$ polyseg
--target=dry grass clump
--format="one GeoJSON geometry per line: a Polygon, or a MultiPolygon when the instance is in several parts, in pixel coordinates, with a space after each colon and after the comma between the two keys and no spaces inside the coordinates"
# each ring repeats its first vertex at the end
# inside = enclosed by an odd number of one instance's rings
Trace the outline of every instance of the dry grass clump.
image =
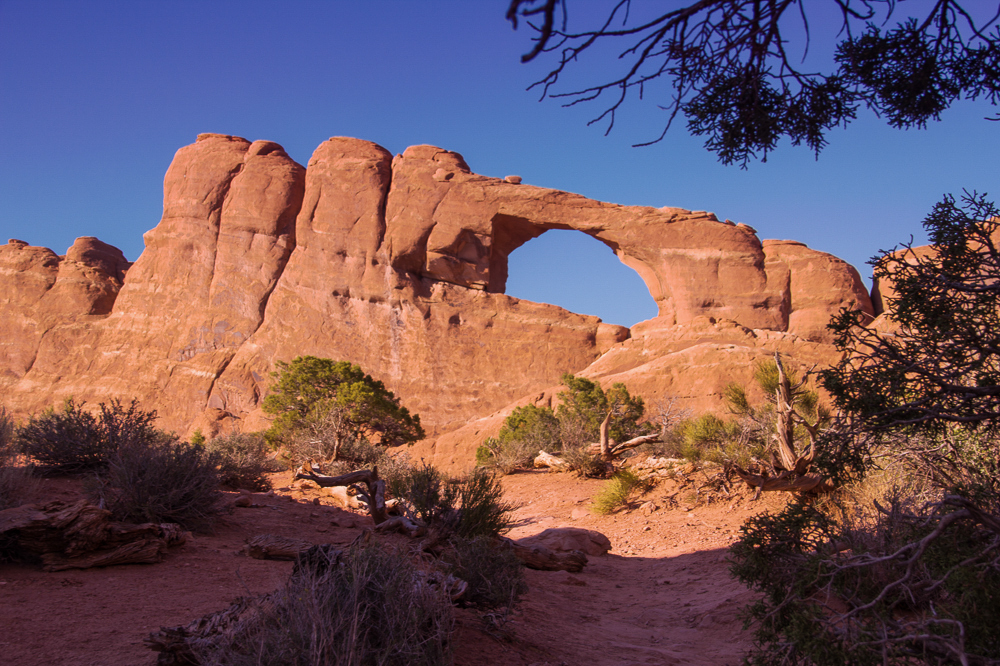
{"type": "Polygon", "coordinates": [[[465,538],[481,536],[494,537],[509,531],[513,521],[514,504],[503,499],[503,489],[497,475],[485,468],[477,468],[465,479],[447,478],[438,469],[428,464],[411,467],[407,473],[396,478],[387,483],[389,494],[404,501],[411,518],[422,523],[465,538]]]}
{"type": "Polygon", "coordinates": [[[280,471],[277,463],[271,459],[270,449],[261,433],[231,433],[212,439],[205,446],[209,453],[217,453],[220,457],[220,483],[223,487],[235,490],[242,489],[265,492],[271,489],[272,485],[268,473],[280,471]]]}
{"type": "Polygon", "coordinates": [[[443,666],[451,663],[450,637],[454,624],[453,608],[445,592],[420,582],[420,575],[407,557],[372,546],[361,546],[319,566],[299,566],[285,587],[272,594],[257,614],[242,624],[236,632],[220,637],[215,645],[203,645],[200,663],[210,666],[290,666],[319,665],[356,666],[443,666]]]}
{"type": "Polygon", "coordinates": [[[528,590],[522,564],[510,548],[498,547],[496,539],[484,536],[469,538],[456,537],[451,540],[452,550],[446,552],[443,559],[450,567],[450,572],[468,584],[463,601],[482,610],[503,609],[510,610],[515,606],[520,596],[528,590]]]}
{"type": "Polygon", "coordinates": [[[531,468],[533,461],[541,448],[536,441],[529,439],[507,438],[488,438],[476,449],[476,461],[477,465],[494,469],[505,475],[510,474],[519,469],[531,468]]]}
{"type": "Polygon", "coordinates": [[[596,513],[604,515],[609,514],[621,508],[628,506],[630,495],[636,490],[644,487],[644,483],[633,471],[626,469],[620,469],[612,477],[595,496],[593,502],[593,509],[596,513]]]}

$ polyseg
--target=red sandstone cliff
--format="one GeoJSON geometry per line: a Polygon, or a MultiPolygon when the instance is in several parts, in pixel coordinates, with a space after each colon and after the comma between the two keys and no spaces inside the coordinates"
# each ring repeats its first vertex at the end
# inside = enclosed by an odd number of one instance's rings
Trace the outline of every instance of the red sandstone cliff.
{"type": "Polygon", "coordinates": [[[259,428],[265,423],[258,408],[275,362],[306,354],[352,360],[386,383],[421,418],[436,441],[424,447],[438,461],[459,464],[474,441],[517,401],[546,400],[563,371],[626,384],[651,399],[672,394],[696,409],[715,406],[726,382],[748,380],[752,359],[780,350],[801,364],[828,363],[834,356],[824,324],[841,306],[873,307],[856,270],[839,259],[791,241],[760,241],[753,229],[682,209],[618,206],[571,194],[473,174],[460,154],[418,145],[394,157],[375,143],[336,137],[318,147],[305,169],[274,143],[209,134],[177,152],[164,180],[164,215],[158,226],[145,235],[146,249],[131,268],[118,250],[91,238],[80,238],[64,257],[16,240],[0,248],[0,271],[8,288],[1,294],[0,403],[24,416],[70,396],[89,401],[136,397],[162,415],[161,426],[179,431],[259,428]],[[658,305],[660,315],[629,330],[586,316],[504,295],[509,253],[549,229],[577,229],[605,243],[642,277],[658,305]]]}

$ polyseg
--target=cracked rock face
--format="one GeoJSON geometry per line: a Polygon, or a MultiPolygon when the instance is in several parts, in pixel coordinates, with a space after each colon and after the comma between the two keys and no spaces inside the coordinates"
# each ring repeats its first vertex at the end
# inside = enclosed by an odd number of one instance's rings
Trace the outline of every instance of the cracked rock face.
{"type": "Polygon", "coordinates": [[[146,250],[131,267],[118,250],[92,238],[80,238],[64,257],[17,240],[0,247],[0,274],[10,287],[0,294],[0,388],[5,406],[23,416],[69,397],[91,401],[134,397],[161,414],[160,426],[183,433],[266,427],[259,407],[276,361],[309,354],[354,361],[398,394],[410,409],[420,414],[432,438],[462,430],[468,423],[554,386],[565,371],[601,378],[623,377],[654,392],[664,388],[698,406],[719,400],[708,387],[746,374],[747,359],[781,350],[808,363],[834,359],[824,322],[843,305],[872,309],[857,271],[838,259],[790,241],[760,241],[751,227],[719,221],[710,213],[613,205],[567,193],[474,174],[459,153],[417,145],[394,157],[375,143],[337,136],[321,144],[303,169],[276,143],[208,133],[177,152],[164,180],[164,218],[145,236],[146,250]],[[509,253],[550,229],[577,229],[605,243],[643,278],[659,309],[659,316],[630,330],[555,307],[505,296],[509,253]],[[735,343],[755,351],[725,357],[687,352],[681,373],[662,360],[698,345],[735,343]]]}

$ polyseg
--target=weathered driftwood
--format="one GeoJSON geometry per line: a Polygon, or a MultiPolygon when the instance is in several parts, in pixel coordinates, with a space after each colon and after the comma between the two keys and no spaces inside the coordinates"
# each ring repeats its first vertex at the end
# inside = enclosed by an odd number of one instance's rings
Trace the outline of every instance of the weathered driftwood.
{"type": "Polygon", "coordinates": [[[248,539],[243,549],[248,556],[257,559],[282,560],[296,560],[300,554],[313,547],[313,543],[300,539],[286,537],[270,534],[262,534],[248,539]]]}
{"type": "Polygon", "coordinates": [[[148,523],[137,525],[112,521],[110,512],[83,500],[70,504],[58,500],[43,504],[24,505],[0,512],[0,534],[13,545],[8,547],[16,557],[41,561],[48,572],[132,563],[158,563],[168,548],[185,542],[185,534],[178,525],[148,523]]]}
{"type": "MultiPolygon", "coordinates": [[[[592,456],[598,457],[607,462],[612,461],[626,451],[636,448],[644,444],[659,441],[662,435],[658,433],[644,435],[619,443],[607,438],[606,426],[607,420],[602,425],[601,442],[588,444],[587,453],[592,456]]],[[[569,471],[569,465],[564,459],[542,450],[534,459],[533,464],[535,468],[543,468],[547,467],[559,471],[569,471]]]]}
{"type": "Polygon", "coordinates": [[[368,492],[360,491],[357,496],[367,504],[370,515],[377,526],[387,520],[387,512],[385,498],[385,480],[379,479],[377,467],[373,466],[372,470],[361,470],[338,476],[329,476],[320,474],[317,466],[311,463],[301,467],[295,475],[295,479],[308,479],[323,487],[349,486],[364,483],[368,492]]]}
{"type": "MultiPolygon", "coordinates": [[[[243,629],[252,628],[262,615],[267,616],[273,612],[284,590],[280,589],[274,592],[257,596],[239,598],[226,609],[208,614],[185,625],[161,628],[151,633],[142,641],[146,647],[158,653],[157,664],[161,666],[196,666],[202,663],[200,656],[219,643],[221,637],[238,635],[243,629]]],[[[297,554],[296,562],[289,581],[303,574],[319,576],[340,563],[344,553],[331,545],[310,545],[308,549],[297,554]]]]}
{"type": "Polygon", "coordinates": [[[569,464],[563,459],[554,455],[550,454],[543,450],[540,450],[538,456],[536,456],[533,462],[534,468],[542,468],[547,467],[559,471],[569,471],[569,464]]]}
{"type": "Polygon", "coordinates": [[[195,666],[202,663],[199,654],[216,644],[220,636],[237,633],[241,627],[251,625],[260,614],[269,612],[274,606],[276,592],[255,597],[241,597],[224,610],[209,614],[197,619],[186,625],[171,627],[162,627],[157,631],[152,632],[142,641],[146,647],[158,653],[157,666],[195,666]]]}
{"type": "Polygon", "coordinates": [[[815,473],[799,475],[787,470],[775,476],[753,474],[734,466],[733,471],[745,482],[750,486],[756,488],[758,492],[777,491],[802,492],[831,492],[834,488],[824,476],[815,473]]]}
{"type": "Polygon", "coordinates": [[[628,450],[636,448],[643,444],[659,441],[661,437],[660,433],[654,433],[633,438],[624,442],[618,443],[610,440],[602,443],[593,443],[588,446],[588,452],[592,455],[599,455],[604,459],[609,461],[617,457],[628,450]]]}
{"type": "Polygon", "coordinates": [[[425,525],[412,520],[402,515],[396,515],[379,524],[375,525],[374,529],[378,532],[392,532],[397,531],[403,533],[412,538],[423,537],[428,531],[428,527],[425,525]]]}
{"type": "Polygon", "coordinates": [[[540,545],[527,546],[505,537],[500,537],[501,542],[511,548],[523,565],[532,569],[550,571],[564,570],[573,573],[582,571],[588,560],[586,554],[580,551],[575,551],[560,553],[540,545]]]}
{"type": "Polygon", "coordinates": [[[761,492],[774,491],[783,491],[803,493],[819,493],[832,492],[834,485],[822,475],[808,472],[817,455],[816,444],[820,423],[811,423],[796,411],[794,406],[796,397],[801,394],[807,378],[803,378],[794,387],[784,368],[779,353],[775,351],[774,358],[778,375],[778,382],[775,392],[775,409],[776,421],[774,438],[776,453],[772,452],[772,465],[779,473],[775,476],[751,473],[737,466],[733,466],[733,470],[745,483],[756,489],[756,498],[761,492]],[[804,454],[798,455],[795,450],[794,438],[796,425],[800,425],[805,429],[809,439],[809,447],[804,454]]]}

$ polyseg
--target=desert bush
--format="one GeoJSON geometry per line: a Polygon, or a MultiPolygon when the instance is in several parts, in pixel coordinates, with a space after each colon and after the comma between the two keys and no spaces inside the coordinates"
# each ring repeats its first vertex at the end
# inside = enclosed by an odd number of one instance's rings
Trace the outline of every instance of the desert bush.
{"type": "Polygon", "coordinates": [[[485,469],[476,469],[464,480],[458,484],[458,497],[460,504],[460,516],[456,531],[458,535],[467,538],[483,536],[495,536],[508,532],[513,523],[513,512],[517,508],[514,504],[503,499],[503,489],[498,477],[485,469]]]}
{"type": "Polygon", "coordinates": [[[487,535],[470,538],[456,537],[451,540],[452,549],[444,554],[444,562],[450,566],[450,572],[469,584],[463,601],[483,610],[489,610],[503,608],[512,609],[520,597],[527,589],[523,565],[510,548],[498,547],[497,540],[487,535]]]}
{"type": "Polygon", "coordinates": [[[414,518],[428,525],[440,522],[446,516],[454,513],[458,497],[458,485],[456,481],[447,478],[438,469],[427,463],[423,462],[393,479],[386,482],[388,494],[404,500],[408,506],[414,518]]]}
{"type": "Polygon", "coordinates": [[[739,458],[743,457],[745,447],[741,442],[741,429],[739,423],[724,420],[713,414],[708,413],[695,417],[683,419],[672,428],[665,432],[659,443],[653,445],[657,454],[662,456],[685,459],[691,462],[706,460],[714,462],[724,462],[734,457],[739,458]]]}
{"type": "Polygon", "coordinates": [[[135,442],[163,441],[164,435],[151,425],[156,418],[156,411],[144,411],[138,407],[138,401],[132,400],[126,408],[117,398],[99,405],[99,412],[95,414],[83,410],[83,403],[79,404],[69,397],[60,410],[50,409],[32,418],[17,431],[17,438],[26,453],[40,464],[54,471],[71,473],[102,468],[119,448],[135,442]]]}
{"type": "Polygon", "coordinates": [[[589,478],[607,478],[613,471],[613,466],[599,456],[589,452],[589,445],[585,444],[580,446],[565,447],[559,455],[566,463],[569,469],[579,476],[589,478]]]}
{"type": "Polygon", "coordinates": [[[609,514],[621,508],[628,506],[630,496],[634,491],[643,487],[643,482],[633,471],[626,469],[621,469],[609,480],[595,496],[592,504],[594,512],[604,515],[609,514]]]}
{"type": "MultiPolygon", "coordinates": [[[[244,489],[252,491],[268,491],[272,486],[268,473],[279,471],[278,466],[270,457],[270,450],[263,436],[258,433],[233,433],[210,440],[205,447],[210,454],[218,454],[220,462],[220,486],[232,489],[244,489]]],[[[199,446],[193,439],[192,446],[199,446]]]]}
{"type": "Polygon", "coordinates": [[[212,666],[294,666],[317,665],[356,666],[443,666],[451,663],[450,637],[454,624],[453,608],[444,592],[420,583],[417,571],[407,557],[370,546],[350,549],[339,563],[320,568],[299,568],[285,587],[272,594],[268,604],[262,606],[262,611],[232,634],[223,637],[214,645],[203,647],[200,663],[212,666]]]}
{"type": "Polygon", "coordinates": [[[104,470],[97,478],[94,493],[101,505],[110,510],[116,520],[137,523],[152,522],[157,523],[168,522],[177,523],[188,529],[204,529],[221,511],[223,497],[219,490],[222,455],[217,452],[209,452],[203,447],[174,440],[154,443],[136,442],[118,449],[109,459],[104,470]]]}
{"type": "Polygon", "coordinates": [[[545,447],[530,439],[517,439],[513,438],[503,439],[498,437],[485,439],[483,444],[477,448],[476,455],[477,465],[494,469],[503,474],[509,474],[519,469],[530,468],[539,451],[544,449],[545,447]]]}
{"type": "Polygon", "coordinates": [[[413,467],[387,486],[389,494],[404,500],[412,517],[422,522],[466,538],[481,536],[496,536],[509,530],[513,521],[512,514],[516,507],[503,499],[503,489],[497,475],[484,468],[477,468],[465,479],[449,479],[428,463],[413,467]]]}
{"type": "Polygon", "coordinates": [[[574,448],[589,442],[599,441],[601,423],[609,415],[608,434],[611,440],[621,442],[649,431],[651,426],[645,423],[640,423],[645,411],[644,401],[640,396],[631,396],[624,383],[615,383],[605,392],[597,382],[566,373],[560,380],[568,388],[557,395],[561,402],[555,413],[560,423],[560,435],[564,448],[574,448]]]}
{"type": "Polygon", "coordinates": [[[830,324],[843,358],[820,375],[841,416],[820,435],[813,468],[843,491],[819,501],[798,495],[781,511],[750,519],[732,549],[733,573],[761,595],[747,613],[756,635],[747,663],[759,665],[894,664],[1000,664],[1000,502],[1000,395],[996,392],[1000,327],[1000,258],[995,241],[1000,230],[1000,211],[981,196],[966,194],[963,207],[947,196],[923,222],[933,245],[930,252],[914,252],[911,245],[874,259],[875,275],[893,296],[887,315],[892,329],[866,327],[870,314],[844,309],[830,324]]]}
{"type": "Polygon", "coordinates": [[[4,408],[0,407],[0,510],[17,506],[33,491],[37,483],[32,473],[32,469],[20,451],[14,437],[14,423],[9,413],[4,408]]]}
{"type": "Polygon", "coordinates": [[[540,450],[558,450],[560,446],[560,422],[551,408],[526,405],[515,409],[506,419],[496,438],[488,438],[481,448],[486,451],[477,451],[477,459],[507,475],[518,468],[530,467],[533,460],[540,450]]]}

